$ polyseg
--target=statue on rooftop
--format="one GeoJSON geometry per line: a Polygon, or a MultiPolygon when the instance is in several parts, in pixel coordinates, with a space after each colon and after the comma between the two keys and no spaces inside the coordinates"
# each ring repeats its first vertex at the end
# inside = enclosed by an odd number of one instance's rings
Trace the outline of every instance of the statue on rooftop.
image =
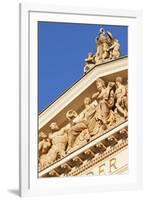
{"type": "Polygon", "coordinates": [[[94,54],[90,52],[89,51],[88,56],[85,60],[84,73],[86,73],[90,70],[95,66],[95,55],[92,55],[94,54]]]}
{"type": "Polygon", "coordinates": [[[104,29],[102,28],[100,28],[99,33],[97,38],[96,36],[96,56],[95,57],[96,63],[100,63],[100,62],[102,59],[104,50],[103,47],[103,43],[107,42],[106,41],[106,33],[104,29]]]}
{"type": "Polygon", "coordinates": [[[107,53],[108,51],[110,55],[110,59],[115,59],[120,57],[120,45],[119,41],[115,38],[114,39],[111,33],[107,31],[107,40],[109,44],[109,48],[107,49],[107,53]]]}
{"type": "Polygon", "coordinates": [[[88,54],[88,58],[85,59],[85,62],[84,73],[86,73],[91,70],[94,66],[111,60],[112,59],[116,59],[120,57],[120,45],[119,41],[115,38],[113,36],[111,32],[107,31],[106,31],[102,28],[100,28],[98,35],[96,38],[96,51],[95,55],[91,53],[88,54]]]}

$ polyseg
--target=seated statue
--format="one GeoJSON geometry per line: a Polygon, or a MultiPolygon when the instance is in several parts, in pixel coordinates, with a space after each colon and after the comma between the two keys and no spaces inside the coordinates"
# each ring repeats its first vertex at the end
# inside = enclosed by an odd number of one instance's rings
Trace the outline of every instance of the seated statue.
{"type": "Polygon", "coordinates": [[[77,136],[73,145],[72,151],[73,150],[74,150],[86,144],[88,143],[86,142],[88,142],[90,138],[90,133],[89,135],[88,129],[83,130],[78,136],[77,136]]]}
{"type": "Polygon", "coordinates": [[[51,144],[50,139],[49,139],[47,134],[41,131],[39,134],[39,141],[40,139],[39,146],[39,163],[40,169],[44,168],[46,166],[47,162],[46,160],[47,154],[51,146],[51,144]]]}
{"type": "Polygon", "coordinates": [[[92,139],[91,137],[95,136],[94,138],[98,136],[101,132],[102,134],[106,128],[106,127],[101,120],[97,118],[97,113],[96,115],[97,108],[97,104],[96,102],[92,102],[91,104],[91,98],[87,97],[85,97],[84,102],[84,104],[85,108],[81,114],[83,120],[85,120],[87,125],[89,136],[90,134],[90,139],[92,139]]]}
{"type": "Polygon", "coordinates": [[[120,45],[119,41],[115,38],[113,36],[111,32],[107,31],[105,33],[105,31],[102,27],[99,32],[99,36],[96,39],[96,45],[97,47],[96,54],[95,58],[96,64],[100,64],[100,63],[104,62],[109,59],[115,59],[120,57],[120,45]]]}
{"type": "Polygon", "coordinates": [[[102,122],[103,121],[97,118],[96,119],[96,124],[92,132],[92,137],[89,139],[92,140],[96,138],[102,134],[104,133],[107,128],[107,126],[102,122]]]}
{"type": "Polygon", "coordinates": [[[115,59],[120,57],[120,45],[118,40],[117,39],[113,39],[112,44],[107,50],[109,53],[110,51],[110,57],[111,59],[115,59]]]}
{"type": "Polygon", "coordinates": [[[47,153],[50,148],[51,144],[50,139],[49,140],[48,135],[41,131],[39,134],[39,141],[40,139],[39,146],[39,153],[40,155],[45,154],[47,153]]]}
{"type": "Polygon", "coordinates": [[[65,154],[65,152],[68,141],[67,129],[65,128],[59,129],[59,127],[56,122],[52,122],[50,125],[51,133],[49,133],[49,138],[51,141],[52,145],[47,155],[48,161],[47,159],[48,163],[49,164],[55,161],[59,155],[60,158],[64,156],[65,154]]]}
{"type": "Polygon", "coordinates": [[[72,110],[69,110],[66,114],[66,116],[70,123],[70,128],[68,130],[68,143],[67,152],[69,152],[73,148],[75,140],[76,140],[77,136],[81,134],[86,128],[87,130],[87,126],[86,121],[81,119],[77,120],[76,119],[78,115],[76,112],[77,111],[75,111],[71,109],[72,110]]]}

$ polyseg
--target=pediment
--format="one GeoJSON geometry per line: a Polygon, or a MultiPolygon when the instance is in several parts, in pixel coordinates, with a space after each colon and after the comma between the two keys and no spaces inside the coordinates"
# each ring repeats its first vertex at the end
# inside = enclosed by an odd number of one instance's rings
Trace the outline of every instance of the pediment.
{"type": "MultiPolygon", "coordinates": [[[[121,58],[95,66],[86,74],[70,88],[51,105],[39,115],[39,134],[42,132],[48,135],[54,134],[51,133],[50,124],[54,122],[59,126],[59,130],[63,129],[70,126],[70,123],[67,118],[66,115],[69,110],[73,110],[78,114],[77,119],[81,119],[80,118],[85,109],[84,104],[84,99],[87,97],[91,97],[97,91],[96,84],[96,79],[102,79],[107,87],[109,82],[115,82],[116,77],[122,77],[123,81],[122,83],[125,87],[127,86],[128,70],[128,57],[121,57],[121,58]]],[[[102,160],[100,157],[104,158],[104,153],[106,158],[116,151],[115,150],[119,151],[123,148],[127,147],[128,143],[127,136],[128,138],[128,121],[122,117],[121,121],[114,124],[109,128],[109,127],[104,131],[99,134],[95,135],[93,138],[89,138],[88,142],[82,145],[77,146],[76,148],[71,151],[65,153],[65,155],[54,160],[50,163],[46,164],[43,168],[40,169],[39,174],[40,177],[57,176],[64,176],[69,175],[74,176],[82,173],[83,171],[77,173],[77,169],[75,167],[81,168],[81,165],[86,171],[85,162],[87,162],[89,167],[97,164],[102,160]],[[123,135],[121,132],[122,130],[127,130],[123,135]],[[109,142],[112,137],[114,139],[110,142],[109,142]],[[104,147],[99,149],[99,146],[104,147]],[[107,140],[109,143],[105,144],[107,140]]],[[[92,104],[99,105],[95,98],[92,102],[92,104]]],[[[114,113],[114,107],[113,110],[114,113]]]]}

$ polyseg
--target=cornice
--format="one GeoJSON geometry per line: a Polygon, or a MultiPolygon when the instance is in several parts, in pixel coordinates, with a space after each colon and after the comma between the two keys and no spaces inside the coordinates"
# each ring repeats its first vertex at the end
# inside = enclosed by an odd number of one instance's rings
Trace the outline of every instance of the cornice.
{"type": "Polygon", "coordinates": [[[123,148],[127,148],[128,143],[128,139],[127,139],[120,144],[118,144],[113,147],[109,150],[104,152],[100,155],[99,155],[95,158],[84,165],[80,167],[67,175],[70,176],[77,176],[79,175],[86,170],[92,167],[98,163],[102,161],[107,158],[113,154],[117,152],[118,153],[119,151],[125,149],[123,148]]]}
{"type": "MultiPolygon", "coordinates": [[[[80,148],[66,156],[60,160],[57,161],[45,169],[39,172],[39,177],[46,176],[46,175],[51,173],[52,175],[52,171],[53,171],[59,168],[62,172],[60,173],[64,173],[67,170],[71,171],[71,170],[74,166],[78,166],[82,165],[84,160],[89,160],[89,158],[93,158],[95,157],[91,163],[86,164],[86,166],[83,165],[81,168],[83,167],[84,169],[87,168],[91,166],[93,166],[93,164],[99,162],[122,148],[128,144],[127,136],[128,138],[127,131],[125,134],[127,135],[121,135],[120,131],[128,126],[128,121],[127,121],[123,123],[109,131],[97,138],[80,148]],[[95,152],[91,149],[95,148],[96,149],[95,152]],[[122,143],[120,142],[118,141],[122,141],[122,143]],[[66,162],[66,166],[65,164],[66,162]]],[[[57,173],[54,175],[59,176],[60,176],[59,172],[57,175],[57,173]]],[[[68,174],[69,173],[65,174],[68,175],[68,174]]]]}

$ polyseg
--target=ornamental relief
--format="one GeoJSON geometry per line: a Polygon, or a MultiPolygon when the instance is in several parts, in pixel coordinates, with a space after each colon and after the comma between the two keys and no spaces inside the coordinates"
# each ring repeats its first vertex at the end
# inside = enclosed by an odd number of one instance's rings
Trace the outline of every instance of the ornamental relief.
{"type": "Polygon", "coordinates": [[[104,79],[98,78],[95,83],[96,90],[93,94],[82,99],[82,104],[84,108],[80,113],[73,109],[68,110],[66,113],[66,119],[68,120],[68,124],[60,128],[56,121],[50,123],[48,129],[52,131],[45,132],[41,131],[39,133],[39,153],[38,151],[39,157],[38,161],[39,163],[39,171],[44,169],[53,163],[63,158],[72,152],[85,145],[89,142],[100,136],[106,132],[112,129],[128,119],[128,84],[124,82],[122,77],[118,75],[113,82],[109,82],[105,83],[104,79]]]}

